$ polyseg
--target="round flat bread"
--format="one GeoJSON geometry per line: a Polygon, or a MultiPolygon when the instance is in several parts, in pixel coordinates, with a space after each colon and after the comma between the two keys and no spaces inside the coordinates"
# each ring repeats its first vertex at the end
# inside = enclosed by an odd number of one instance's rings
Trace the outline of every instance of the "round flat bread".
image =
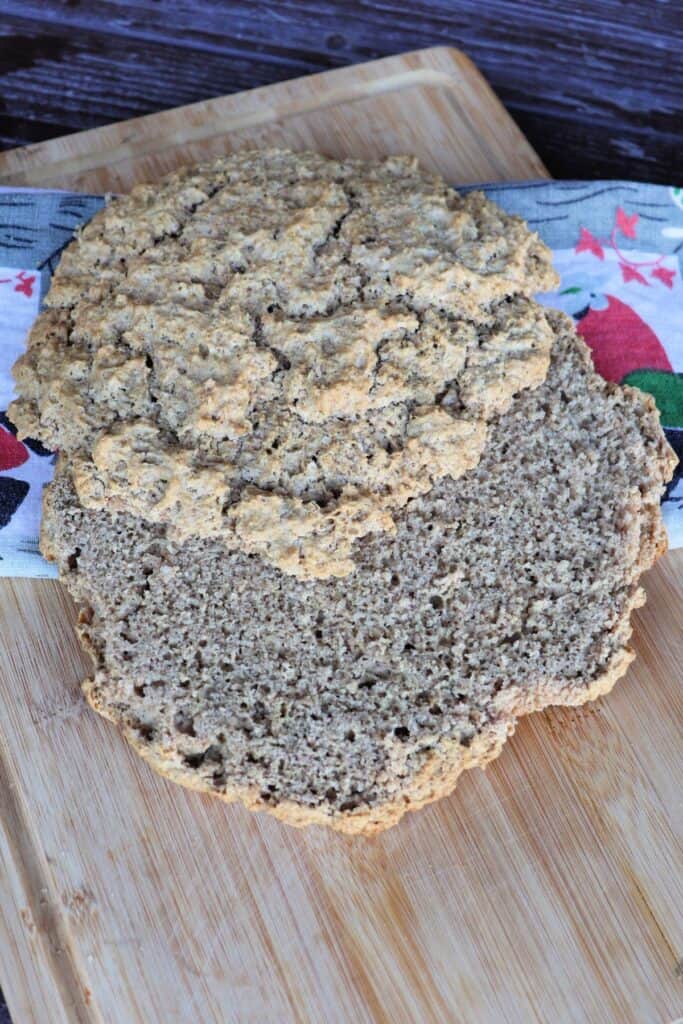
{"type": "Polygon", "coordinates": [[[67,454],[78,498],[86,508],[127,511],[165,526],[177,542],[194,537],[216,537],[228,549],[249,552],[302,579],[348,576],[354,569],[351,547],[360,536],[395,533],[396,512],[445,477],[456,478],[477,464],[486,443],[488,422],[522,389],[540,385],[547,373],[552,334],[542,309],[527,297],[555,283],[548,250],[520,219],[504,214],[479,192],[462,197],[410,158],[394,158],[377,163],[335,162],[312,153],[250,152],[172,174],[157,186],[140,186],[99,213],[64,254],[16,375],[21,397],[10,412],[21,429],[67,454]]]}

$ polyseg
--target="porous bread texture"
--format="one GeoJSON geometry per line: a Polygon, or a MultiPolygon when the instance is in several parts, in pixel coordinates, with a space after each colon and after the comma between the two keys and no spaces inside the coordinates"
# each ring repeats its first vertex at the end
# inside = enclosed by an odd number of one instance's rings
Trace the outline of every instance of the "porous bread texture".
{"type": "Polygon", "coordinates": [[[158,185],[141,185],[101,210],[64,254],[16,375],[20,397],[10,411],[22,434],[36,436],[66,454],[79,499],[86,508],[130,512],[168,527],[168,536],[179,542],[195,537],[219,538],[226,547],[252,553],[303,579],[345,576],[353,571],[352,545],[367,533],[393,534],[396,511],[445,476],[457,477],[475,466],[483,450],[491,417],[504,411],[519,390],[540,385],[547,372],[552,334],[542,310],[527,296],[556,284],[548,250],[519,218],[508,216],[478,192],[463,197],[408,157],[377,162],[333,161],[311,153],[249,151],[169,175],[158,185]]]}
{"type": "Polygon", "coordinates": [[[156,770],[184,785],[267,811],[294,825],[321,823],[345,832],[370,834],[392,825],[405,813],[452,791],[461,771],[496,757],[519,716],[552,704],[579,704],[609,690],[630,662],[631,611],[644,600],[639,578],[666,546],[658,499],[675,464],[650,397],[599,379],[570,321],[561,314],[548,314],[555,338],[549,375],[541,387],[518,394],[507,411],[494,417],[480,463],[456,480],[446,476],[395,513],[395,534],[360,537],[351,552],[358,569],[346,579],[300,580],[241,550],[228,551],[215,539],[193,537],[178,544],[163,526],[135,516],[81,507],[64,458],[46,497],[42,550],[57,560],[61,578],[82,607],[80,631],[97,667],[85,689],[92,707],[115,722],[156,770]]]}

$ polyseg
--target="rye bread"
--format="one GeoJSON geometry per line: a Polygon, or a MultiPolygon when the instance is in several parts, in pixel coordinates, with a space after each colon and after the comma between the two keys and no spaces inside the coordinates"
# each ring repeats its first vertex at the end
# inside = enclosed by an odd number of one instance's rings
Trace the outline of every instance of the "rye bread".
{"type": "Polygon", "coordinates": [[[579,704],[608,691],[630,662],[631,611],[645,600],[638,579],[666,547],[658,500],[674,464],[651,399],[636,390],[607,383],[595,374],[588,352],[566,316],[549,313],[554,339],[549,375],[541,387],[520,392],[506,411],[493,417],[480,464],[455,480],[447,476],[395,513],[395,535],[370,534],[353,543],[354,572],[345,578],[303,580],[283,572],[252,553],[226,549],[217,538],[169,539],[167,526],[128,514],[81,507],[74,490],[67,455],[46,495],[42,545],[81,608],[80,633],[96,664],[85,690],[92,707],[115,722],[151,766],[179,783],[270,812],[293,824],[322,823],[350,833],[372,833],[394,824],[403,814],[451,791],[461,771],[496,757],[519,716],[552,704],[579,704]]]}

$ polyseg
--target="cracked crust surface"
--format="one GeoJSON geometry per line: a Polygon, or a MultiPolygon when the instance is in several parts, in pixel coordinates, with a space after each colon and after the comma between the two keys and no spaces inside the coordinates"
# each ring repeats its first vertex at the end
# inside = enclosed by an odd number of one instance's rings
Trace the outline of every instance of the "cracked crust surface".
{"type": "Polygon", "coordinates": [[[357,571],[345,579],[299,580],[240,550],[227,551],[213,538],[171,539],[165,526],[136,516],[81,507],[65,459],[46,496],[43,550],[59,562],[60,576],[82,607],[80,631],[96,662],[85,692],[93,708],[113,720],[153,767],[177,782],[267,811],[294,825],[322,823],[347,832],[371,834],[396,822],[404,813],[450,792],[463,769],[484,764],[499,753],[518,716],[554,704],[578,704],[608,691],[630,662],[631,611],[644,600],[639,577],[666,548],[658,498],[674,464],[651,398],[600,380],[569,319],[549,313],[554,339],[549,375],[540,388],[520,392],[506,411],[494,416],[481,461],[457,479],[445,477],[396,512],[394,535],[365,535],[352,545],[357,571]]]}
{"type": "Polygon", "coordinates": [[[312,153],[248,152],[178,172],[113,201],[90,222],[64,254],[22,360],[15,371],[21,397],[10,410],[22,434],[37,436],[67,455],[78,498],[86,508],[131,512],[166,528],[178,543],[193,537],[218,538],[227,548],[255,554],[300,579],[346,576],[355,569],[351,550],[358,537],[394,533],[397,510],[447,476],[456,478],[476,465],[486,444],[488,422],[508,408],[516,392],[542,384],[547,372],[553,335],[543,311],[527,297],[556,283],[548,250],[520,219],[505,214],[478,192],[462,197],[409,158],[391,158],[380,163],[336,162],[312,153]]]}

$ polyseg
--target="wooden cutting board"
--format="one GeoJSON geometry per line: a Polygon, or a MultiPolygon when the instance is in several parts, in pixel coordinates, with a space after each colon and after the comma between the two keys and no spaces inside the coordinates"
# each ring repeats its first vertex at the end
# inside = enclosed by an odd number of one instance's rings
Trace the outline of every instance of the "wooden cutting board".
{"type": "MultiPolygon", "coordinates": [[[[78,683],[89,667],[73,635],[74,608],[59,584],[47,581],[5,581],[0,589],[0,799],[2,822],[0,854],[0,979],[16,1024],[195,1022],[392,1022],[664,1024],[683,1014],[683,886],[680,870],[681,692],[680,688],[683,552],[668,555],[647,578],[648,603],[636,620],[637,662],[611,696],[579,710],[552,710],[523,721],[501,758],[486,771],[469,772],[452,797],[409,817],[375,840],[346,838],[317,828],[302,832],[173,786],[157,776],[83,702],[78,683]]],[[[0,183],[105,191],[156,178],[178,164],[252,143],[312,147],[330,155],[367,157],[411,150],[454,183],[543,177],[545,169],[472,64],[456,50],[436,49],[322,74],[1,154],[0,183]]]]}

